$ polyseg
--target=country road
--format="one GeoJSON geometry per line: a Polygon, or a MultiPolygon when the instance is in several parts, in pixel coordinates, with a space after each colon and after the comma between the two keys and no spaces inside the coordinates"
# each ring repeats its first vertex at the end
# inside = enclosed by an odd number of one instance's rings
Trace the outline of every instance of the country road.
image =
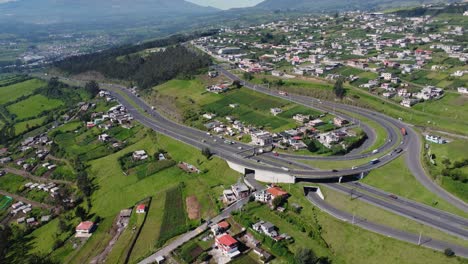
{"type": "Polygon", "coordinates": [[[55,208],[51,205],[45,204],[31,200],[28,199],[24,197],[14,194],[1,190],[0,189],[0,194],[5,196],[9,196],[18,201],[22,201],[24,203],[30,204],[34,207],[37,207],[45,209],[51,209],[55,208]]]}
{"type": "Polygon", "coordinates": [[[57,180],[51,179],[35,176],[30,173],[23,170],[21,170],[9,167],[5,167],[1,169],[4,170],[9,173],[21,176],[28,179],[38,182],[43,183],[51,183],[62,184],[71,185],[72,183],[68,181],[61,180],[57,180]]]}

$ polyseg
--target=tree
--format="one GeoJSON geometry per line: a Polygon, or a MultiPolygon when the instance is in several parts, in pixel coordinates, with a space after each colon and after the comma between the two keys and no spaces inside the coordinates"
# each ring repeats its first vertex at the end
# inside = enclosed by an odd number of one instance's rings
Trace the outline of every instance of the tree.
{"type": "Polygon", "coordinates": [[[272,200],[272,204],[274,208],[276,208],[282,205],[284,201],[284,197],[282,196],[278,196],[276,197],[272,200]]]}
{"type": "Polygon", "coordinates": [[[10,246],[10,245],[9,241],[13,234],[11,229],[9,225],[5,225],[2,229],[2,227],[0,227],[0,262],[5,263],[7,262],[3,262],[3,261],[10,246]]]}
{"type": "Polygon", "coordinates": [[[91,195],[92,189],[91,184],[88,178],[87,172],[83,170],[83,171],[78,172],[77,181],[78,188],[82,191],[84,195],[88,197],[89,196],[91,195]]]}
{"type": "Polygon", "coordinates": [[[295,256],[296,262],[299,264],[314,264],[317,260],[317,258],[315,254],[311,249],[305,248],[301,248],[296,252],[295,256]]]}
{"type": "Polygon", "coordinates": [[[345,93],[345,91],[343,87],[344,80],[341,76],[335,83],[333,89],[336,96],[338,98],[342,99],[344,97],[345,93]]]}
{"type": "Polygon", "coordinates": [[[307,145],[307,147],[308,151],[313,152],[319,151],[318,150],[318,148],[314,141],[315,140],[311,140],[307,145]]]}
{"type": "Polygon", "coordinates": [[[450,248],[448,248],[444,250],[444,254],[449,257],[451,257],[455,256],[455,252],[450,248]]]}
{"type": "Polygon", "coordinates": [[[280,79],[276,81],[276,85],[278,86],[282,86],[286,83],[281,79],[280,79]]]}
{"type": "Polygon", "coordinates": [[[251,80],[253,79],[253,74],[249,72],[244,72],[243,74],[243,78],[250,81],[251,80]]]}
{"type": "Polygon", "coordinates": [[[85,86],[85,90],[93,97],[94,97],[98,94],[100,89],[99,85],[96,81],[92,80],[92,81],[87,82],[85,86]]]}
{"type": "Polygon", "coordinates": [[[442,164],[447,168],[449,168],[451,164],[451,162],[448,158],[444,158],[442,161],[442,164]]]}
{"type": "Polygon", "coordinates": [[[206,147],[202,149],[202,155],[206,157],[208,160],[212,155],[211,150],[208,148],[206,147]]]}
{"type": "Polygon", "coordinates": [[[233,83],[234,86],[238,89],[242,87],[242,85],[240,81],[238,80],[234,80],[233,83]]]}
{"type": "Polygon", "coordinates": [[[87,216],[86,210],[83,207],[79,206],[75,209],[75,216],[81,219],[82,221],[86,220],[87,216]]]}
{"type": "Polygon", "coordinates": [[[60,232],[62,233],[68,231],[69,226],[67,224],[65,220],[61,218],[59,218],[58,227],[60,232]]]}

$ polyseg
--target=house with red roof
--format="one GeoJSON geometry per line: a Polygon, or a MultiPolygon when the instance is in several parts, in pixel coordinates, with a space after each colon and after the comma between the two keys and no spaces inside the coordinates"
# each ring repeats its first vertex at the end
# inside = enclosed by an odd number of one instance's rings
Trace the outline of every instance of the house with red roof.
{"type": "Polygon", "coordinates": [[[238,249],[238,241],[228,234],[224,234],[217,237],[216,236],[215,242],[216,246],[220,249],[223,254],[231,258],[233,258],[241,254],[239,250],[238,249]]]}
{"type": "Polygon", "coordinates": [[[137,206],[136,209],[136,213],[139,214],[144,214],[146,211],[146,206],[143,204],[141,204],[137,206]]]}
{"type": "Polygon", "coordinates": [[[91,236],[93,231],[94,231],[95,224],[93,222],[89,221],[85,221],[83,222],[82,222],[77,226],[75,230],[76,232],[75,237],[86,238],[91,236]]]}
{"type": "Polygon", "coordinates": [[[271,195],[272,199],[274,199],[279,196],[286,197],[289,195],[288,193],[279,187],[277,186],[273,186],[269,188],[268,187],[267,192],[271,195]]]}
{"type": "Polygon", "coordinates": [[[219,235],[224,233],[229,229],[230,225],[227,221],[222,221],[218,223],[212,226],[211,225],[211,230],[215,236],[219,235]]]}

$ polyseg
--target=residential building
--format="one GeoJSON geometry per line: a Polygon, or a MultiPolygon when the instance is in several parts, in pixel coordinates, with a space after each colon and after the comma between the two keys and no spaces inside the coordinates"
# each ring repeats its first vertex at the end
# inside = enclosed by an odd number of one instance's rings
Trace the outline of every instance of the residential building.
{"type": "Polygon", "coordinates": [[[260,221],[254,224],[253,224],[252,228],[256,231],[260,233],[262,233],[272,238],[274,238],[278,236],[278,234],[276,230],[276,228],[273,224],[269,222],[260,221]]]}
{"type": "Polygon", "coordinates": [[[468,89],[464,87],[460,87],[457,89],[458,93],[463,94],[468,94],[468,89]]]}
{"type": "Polygon", "coordinates": [[[427,135],[426,134],[425,139],[428,141],[438,144],[443,144],[447,143],[447,141],[439,136],[431,135],[427,135]]]}
{"type": "Polygon", "coordinates": [[[241,199],[249,196],[250,192],[250,190],[247,185],[241,182],[239,182],[231,186],[231,189],[236,197],[238,198],[236,199],[241,199]]]}
{"type": "Polygon", "coordinates": [[[238,249],[238,241],[228,234],[224,234],[217,237],[216,237],[215,241],[215,245],[220,249],[223,254],[231,258],[233,258],[239,255],[240,255],[240,251],[238,249]]]}
{"type": "Polygon", "coordinates": [[[252,143],[256,145],[263,146],[269,145],[273,143],[273,138],[271,134],[269,132],[265,131],[260,131],[262,132],[252,133],[251,135],[252,143]]]}
{"type": "Polygon", "coordinates": [[[137,206],[136,209],[136,213],[139,214],[144,214],[146,211],[146,206],[143,204],[141,204],[137,206]]]}
{"type": "Polygon", "coordinates": [[[93,222],[89,221],[84,221],[86,222],[82,222],[76,227],[75,231],[76,231],[75,237],[77,237],[86,238],[91,236],[95,226],[93,222]]]}
{"type": "Polygon", "coordinates": [[[333,121],[335,125],[336,126],[340,127],[349,123],[349,121],[348,120],[337,117],[336,116],[333,120],[333,121]]]}
{"type": "Polygon", "coordinates": [[[211,227],[211,231],[212,231],[214,236],[217,236],[224,233],[229,229],[230,225],[227,221],[222,221],[212,226],[211,227]]]}
{"type": "Polygon", "coordinates": [[[411,108],[409,107],[411,107],[419,102],[419,99],[416,99],[406,98],[402,100],[400,104],[403,106],[411,108]]]}
{"type": "Polygon", "coordinates": [[[269,188],[268,187],[267,191],[271,196],[272,199],[274,199],[281,196],[283,197],[287,197],[289,194],[285,191],[279,187],[277,186],[273,186],[269,188]]]}
{"type": "Polygon", "coordinates": [[[271,108],[270,111],[274,116],[278,115],[278,114],[282,113],[282,109],[278,108],[271,108]]]}
{"type": "Polygon", "coordinates": [[[145,160],[149,158],[149,156],[147,155],[145,150],[138,150],[134,152],[133,151],[133,156],[132,154],[133,160],[137,161],[141,160],[145,160]]]}
{"type": "Polygon", "coordinates": [[[263,190],[255,192],[254,196],[256,201],[264,203],[268,203],[271,199],[271,194],[269,193],[265,190],[263,190]]]}

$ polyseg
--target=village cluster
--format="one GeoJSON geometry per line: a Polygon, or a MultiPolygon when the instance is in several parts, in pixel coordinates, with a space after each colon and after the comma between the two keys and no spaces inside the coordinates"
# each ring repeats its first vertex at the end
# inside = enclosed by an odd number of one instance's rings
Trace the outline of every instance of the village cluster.
{"type": "MultiPolygon", "coordinates": [[[[352,123],[345,118],[335,117],[331,120],[327,122],[321,120],[328,114],[326,113],[315,116],[304,114],[295,114],[292,118],[296,124],[296,128],[289,129],[278,133],[274,133],[237,120],[234,116],[225,116],[224,119],[218,118],[216,114],[212,113],[205,113],[202,117],[207,121],[204,126],[208,130],[212,133],[219,135],[221,140],[223,135],[230,137],[234,137],[238,140],[242,140],[246,136],[250,137],[252,146],[273,146],[282,150],[291,149],[296,151],[307,148],[307,144],[303,142],[303,138],[315,139],[323,145],[328,148],[338,144],[344,149],[350,147],[343,143],[343,139],[347,137],[357,137],[357,132],[349,127],[352,123]],[[323,129],[323,125],[332,124],[332,128],[323,129]]],[[[221,85],[214,85],[207,88],[210,92],[221,93],[227,91],[229,86],[222,86],[223,90],[214,89],[221,85]]],[[[270,115],[277,116],[284,111],[280,108],[270,108],[270,115]]],[[[226,106],[232,108],[237,108],[240,104],[233,103],[226,106]]],[[[226,139],[223,143],[230,144],[234,144],[234,142],[226,139]]],[[[279,91],[280,95],[288,95],[283,91],[279,91]]],[[[216,76],[213,72],[209,72],[209,76],[216,76]]]]}
{"type": "MultiPolygon", "coordinates": [[[[454,39],[465,34],[465,29],[461,26],[450,26],[442,33],[428,31],[432,24],[440,22],[430,17],[400,17],[393,14],[349,12],[341,15],[343,19],[340,23],[342,30],[336,33],[336,25],[332,17],[306,17],[281,21],[238,29],[225,28],[219,35],[201,38],[193,41],[194,45],[220,60],[235,63],[241,71],[252,73],[268,74],[275,77],[286,78],[301,78],[308,77],[335,80],[342,77],[354,85],[368,90],[381,96],[397,102],[406,107],[410,107],[425,100],[436,100],[444,96],[444,89],[428,83],[414,82],[413,74],[425,73],[422,76],[446,72],[448,76],[457,80],[459,93],[468,93],[461,78],[468,73],[466,68],[436,63],[432,60],[434,56],[441,56],[464,64],[468,59],[466,48],[456,43],[454,39]],[[355,69],[357,73],[348,73],[353,72],[345,69],[355,69]],[[413,48],[421,46],[426,48],[413,48]]],[[[215,91],[223,91],[222,87],[214,87],[215,91]]]]}

